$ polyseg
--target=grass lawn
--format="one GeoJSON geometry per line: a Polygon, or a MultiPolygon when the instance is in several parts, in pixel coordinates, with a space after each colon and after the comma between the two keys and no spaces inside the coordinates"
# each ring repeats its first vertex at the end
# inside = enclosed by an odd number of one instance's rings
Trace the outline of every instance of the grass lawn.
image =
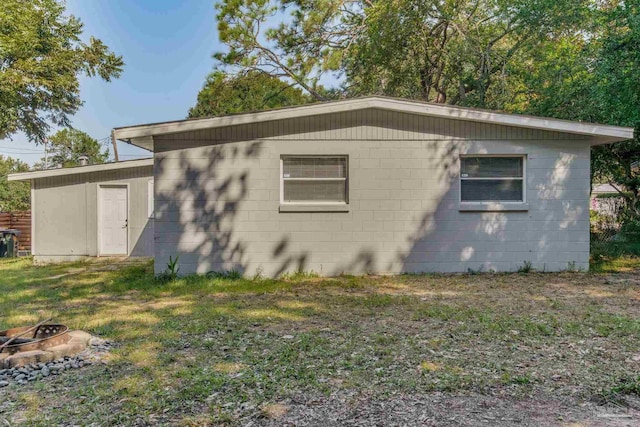
{"type": "MultiPolygon", "coordinates": [[[[502,274],[316,278],[300,275],[279,280],[190,277],[168,282],[154,281],[150,263],[113,269],[105,264],[68,264],[35,268],[25,259],[0,261],[0,328],[32,324],[46,316],[118,343],[106,362],[22,386],[12,385],[0,390],[0,424],[58,425],[207,425],[214,424],[293,425],[304,419],[317,426],[345,417],[366,419],[368,408],[384,417],[398,408],[398,417],[422,416],[421,420],[450,420],[437,425],[508,425],[534,417],[551,424],[600,419],[588,414],[606,402],[633,406],[633,395],[640,392],[640,288],[639,263],[628,262],[621,273],[502,274]],[[505,411],[494,416],[491,411],[502,404],[505,411]]],[[[417,423],[419,418],[395,419],[396,424],[417,423]]]]}

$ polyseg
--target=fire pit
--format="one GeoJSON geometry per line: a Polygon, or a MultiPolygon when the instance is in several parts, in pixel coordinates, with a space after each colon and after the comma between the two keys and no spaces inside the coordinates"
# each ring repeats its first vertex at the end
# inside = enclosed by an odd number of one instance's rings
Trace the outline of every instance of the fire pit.
{"type": "Polygon", "coordinates": [[[0,331],[0,369],[24,366],[35,363],[45,363],[68,356],[72,356],[83,351],[93,337],[84,331],[70,331],[66,325],[60,324],[47,324],[43,323],[30,327],[19,327],[0,331]]]}
{"type": "Polygon", "coordinates": [[[46,324],[38,326],[34,331],[29,331],[30,327],[21,327],[0,331],[0,345],[12,338],[16,337],[11,343],[0,350],[0,351],[11,355],[16,353],[37,350],[42,350],[60,345],[67,344],[71,337],[68,333],[69,329],[66,325],[58,324],[46,324]]]}

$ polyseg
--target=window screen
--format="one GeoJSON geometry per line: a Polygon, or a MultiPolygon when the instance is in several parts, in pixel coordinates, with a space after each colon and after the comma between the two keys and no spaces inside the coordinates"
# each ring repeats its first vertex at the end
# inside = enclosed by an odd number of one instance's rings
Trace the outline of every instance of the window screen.
{"type": "Polygon", "coordinates": [[[524,202],[524,157],[482,157],[461,157],[461,200],[470,202],[489,201],[524,202]]]}
{"type": "Polygon", "coordinates": [[[287,156],[282,159],[283,165],[282,169],[283,173],[282,180],[283,190],[283,202],[328,202],[347,203],[347,156],[309,156],[301,157],[287,156]]]}

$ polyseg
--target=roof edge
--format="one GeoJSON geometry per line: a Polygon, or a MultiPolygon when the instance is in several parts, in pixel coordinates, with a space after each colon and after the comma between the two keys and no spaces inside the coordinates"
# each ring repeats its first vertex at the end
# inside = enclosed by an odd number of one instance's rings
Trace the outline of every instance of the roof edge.
{"type": "Polygon", "coordinates": [[[597,139],[594,143],[609,143],[633,138],[633,128],[565,120],[508,113],[411,100],[374,96],[288,107],[257,112],[245,113],[223,116],[138,125],[113,129],[114,138],[125,141],[146,149],[153,149],[149,141],[154,136],[200,130],[204,129],[302,117],[306,116],[345,112],[371,108],[468,121],[481,122],[503,125],[585,135],[597,139]]]}
{"type": "Polygon", "coordinates": [[[50,169],[38,171],[25,172],[9,174],[7,178],[10,181],[25,181],[44,178],[80,174],[116,170],[139,167],[152,166],[154,162],[153,158],[146,158],[144,159],[140,159],[109,163],[85,166],[79,166],[67,168],[54,169],[50,169]]]}

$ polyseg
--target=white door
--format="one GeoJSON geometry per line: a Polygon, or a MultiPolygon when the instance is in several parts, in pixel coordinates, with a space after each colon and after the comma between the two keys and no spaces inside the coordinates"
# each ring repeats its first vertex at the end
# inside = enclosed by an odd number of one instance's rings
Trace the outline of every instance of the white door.
{"type": "Polygon", "coordinates": [[[105,186],[100,188],[100,223],[99,227],[100,255],[128,255],[128,191],[126,186],[105,186]]]}

